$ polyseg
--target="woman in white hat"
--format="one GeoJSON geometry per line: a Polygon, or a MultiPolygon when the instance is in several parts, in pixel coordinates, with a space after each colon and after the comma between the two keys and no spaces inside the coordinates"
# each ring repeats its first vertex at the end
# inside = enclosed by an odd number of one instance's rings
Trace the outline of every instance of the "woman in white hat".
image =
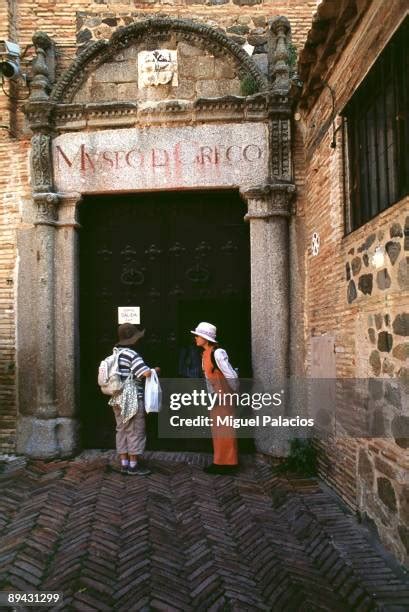
{"type": "MultiPolygon", "coordinates": [[[[213,392],[230,394],[238,389],[238,379],[237,374],[229,362],[227,352],[223,349],[218,347],[216,336],[216,326],[206,322],[202,322],[191,332],[195,337],[196,345],[202,349],[202,368],[206,379],[213,392]]],[[[211,416],[213,420],[212,433],[214,455],[212,464],[203,470],[208,473],[225,474],[234,472],[238,466],[238,453],[237,440],[231,427],[217,425],[217,417],[234,416],[234,406],[231,401],[223,405],[214,407],[211,416]]]]}

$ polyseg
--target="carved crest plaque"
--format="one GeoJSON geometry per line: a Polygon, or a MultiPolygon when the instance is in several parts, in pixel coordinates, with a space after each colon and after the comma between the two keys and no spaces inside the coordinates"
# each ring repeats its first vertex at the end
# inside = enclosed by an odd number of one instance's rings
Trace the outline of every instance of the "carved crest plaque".
{"type": "Polygon", "coordinates": [[[138,54],[138,87],[141,88],[148,86],[155,86],[170,83],[174,86],[178,86],[177,67],[177,50],[158,49],[153,51],[143,51],[138,54]]]}

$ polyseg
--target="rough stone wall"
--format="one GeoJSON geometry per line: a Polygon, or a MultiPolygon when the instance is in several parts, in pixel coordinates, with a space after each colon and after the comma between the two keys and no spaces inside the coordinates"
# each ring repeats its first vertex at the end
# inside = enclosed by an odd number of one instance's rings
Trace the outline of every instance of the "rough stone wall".
{"type": "MultiPolygon", "coordinates": [[[[35,30],[44,30],[55,40],[57,49],[57,78],[73,60],[80,49],[90,40],[107,37],[118,27],[149,16],[162,15],[199,20],[222,30],[241,45],[246,41],[255,46],[255,56],[260,66],[266,66],[265,32],[267,20],[281,14],[289,17],[293,32],[293,42],[299,50],[306,37],[316,5],[316,0],[238,0],[223,2],[215,0],[195,2],[191,0],[163,3],[153,1],[139,2],[132,0],[98,0],[94,2],[87,0],[2,0],[0,4],[0,36],[19,43],[22,50],[30,43],[35,30]]],[[[29,168],[30,132],[26,129],[22,109],[23,101],[10,100],[0,91],[0,125],[11,126],[11,133],[4,129],[0,129],[0,373],[0,452],[11,452],[15,451],[16,393],[16,374],[24,378],[24,373],[16,373],[15,348],[18,344],[18,332],[16,328],[15,293],[17,289],[18,261],[17,230],[32,228],[33,206],[31,202],[29,168]]],[[[19,88],[6,86],[6,91],[23,99],[28,92],[20,81],[19,88]]],[[[29,49],[22,63],[22,71],[27,72],[33,52],[29,49]]],[[[203,88],[203,95],[218,95],[203,88]]],[[[219,70],[231,70],[229,65],[219,70]]],[[[227,79],[234,81],[234,76],[227,79]]]]}
{"type": "MultiPolygon", "coordinates": [[[[335,352],[336,376],[343,378],[383,378],[383,384],[371,384],[372,399],[385,415],[386,436],[379,438],[344,438],[319,444],[320,473],[343,497],[349,504],[374,522],[385,544],[405,563],[409,562],[408,500],[409,496],[409,420],[398,402],[400,389],[402,405],[407,407],[409,352],[409,197],[402,200],[350,234],[344,236],[343,147],[341,129],[335,133],[336,148],[330,147],[334,137],[330,119],[332,108],[330,91],[325,88],[312,108],[302,114],[306,161],[307,203],[305,209],[306,246],[305,259],[306,324],[305,331],[307,372],[312,373],[315,358],[312,337],[324,335],[335,338],[329,350],[335,352]],[[311,241],[314,232],[319,233],[320,247],[318,255],[313,254],[311,241]]],[[[335,93],[335,111],[340,112],[405,15],[401,2],[389,4],[375,2],[371,5],[340,57],[332,68],[329,83],[335,93]]]]}

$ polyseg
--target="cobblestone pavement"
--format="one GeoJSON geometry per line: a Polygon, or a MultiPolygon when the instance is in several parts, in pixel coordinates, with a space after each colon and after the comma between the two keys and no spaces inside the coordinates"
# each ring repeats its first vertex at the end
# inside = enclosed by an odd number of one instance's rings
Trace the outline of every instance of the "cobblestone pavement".
{"type": "Polygon", "coordinates": [[[153,473],[147,477],[121,475],[111,467],[113,454],[89,452],[71,461],[30,462],[16,471],[2,474],[0,480],[0,590],[57,590],[64,593],[64,603],[52,610],[185,611],[320,611],[409,610],[409,580],[377,542],[337,498],[315,480],[278,476],[271,466],[249,459],[237,476],[213,476],[204,474],[201,469],[209,460],[208,456],[195,454],[147,453],[147,459],[153,473]]]}

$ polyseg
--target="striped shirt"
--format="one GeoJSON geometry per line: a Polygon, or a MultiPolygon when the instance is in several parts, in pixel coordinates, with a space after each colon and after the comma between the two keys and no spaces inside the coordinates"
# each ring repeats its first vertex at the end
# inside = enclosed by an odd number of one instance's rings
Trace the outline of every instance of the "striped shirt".
{"type": "Polygon", "coordinates": [[[143,358],[134,350],[128,347],[124,347],[118,346],[118,350],[121,352],[118,360],[118,367],[120,376],[122,381],[126,380],[131,372],[136,380],[138,389],[138,396],[143,398],[144,392],[144,379],[143,374],[151,369],[143,362],[143,358]]]}

